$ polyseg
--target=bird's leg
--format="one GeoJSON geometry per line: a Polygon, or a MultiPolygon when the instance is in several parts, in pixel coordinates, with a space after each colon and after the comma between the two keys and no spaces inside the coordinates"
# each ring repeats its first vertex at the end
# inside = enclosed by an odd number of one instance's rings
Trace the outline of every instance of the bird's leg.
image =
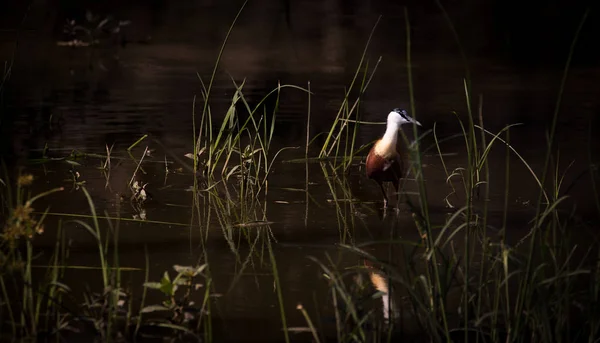
{"type": "Polygon", "coordinates": [[[396,205],[396,210],[400,209],[399,208],[400,201],[399,192],[399,182],[400,181],[396,180],[392,182],[393,184],[394,189],[395,193],[396,205]]]}
{"type": "Polygon", "coordinates": [[[380,181],[378,181],[378,183],[382,192],[384,199],[383,204],[384,202],[384,208],[387,208],[388,200],[388,199],[387,195],[383,186],[383,183],[380,181]]]}

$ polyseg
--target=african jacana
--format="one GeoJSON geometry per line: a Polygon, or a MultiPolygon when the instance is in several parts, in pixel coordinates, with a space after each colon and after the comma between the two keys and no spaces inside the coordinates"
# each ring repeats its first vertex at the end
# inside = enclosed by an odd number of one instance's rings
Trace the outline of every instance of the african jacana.
{"type": "Polygon", "coordinates": [[[399,139],[398,134],[402,124],[411,123],[421,126],[419,122],[408,116],[407,111],[399,108],[395,108],[388,114],[386,130],[384,136],[375,143],[369,152],[366,159],[366,171],[367,177],[377,182],[384,196],[384,208],[387,207],[388,199],[385,190],[383,186],[383,182],[390,182],[394,185],[395,192],[398,192],[399,184],[399,180],[404,177],[404,162],[408,152],[401,137],[399,139]]]}

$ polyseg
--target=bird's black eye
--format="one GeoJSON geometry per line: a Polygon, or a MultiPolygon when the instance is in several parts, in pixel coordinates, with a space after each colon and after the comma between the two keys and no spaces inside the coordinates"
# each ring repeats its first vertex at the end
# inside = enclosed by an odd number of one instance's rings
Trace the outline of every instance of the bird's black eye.
{"type": "Polygon", "coordinates": [[[404,119],[408,121],[409,121],[408,117],[407,116],[407,111],[403,109],[397,108],[396,107],[393,111],[397,113],[404,119]]]}

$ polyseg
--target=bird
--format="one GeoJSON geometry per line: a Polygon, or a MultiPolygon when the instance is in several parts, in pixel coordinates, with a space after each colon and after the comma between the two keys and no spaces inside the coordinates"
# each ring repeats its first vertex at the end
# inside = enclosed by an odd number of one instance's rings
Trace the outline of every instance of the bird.
{"type": "Polygon", "coordinates": [[[384,199],[384,208],[387,208],[388,200],[385,190],[383,186],[383,182],[391,182],[396,192],[399,192],[399,180],[404,177],[404,162],[408,153],[403,141],[398,136],[402,124],[414,124],[421,126],[420,122],[408,116],[407,110],[399,108],[395,108],[388,114],[385,134],[374,143],[366,158],[366,174],[368,178],[373,180],[380,186],[384,199]]]}

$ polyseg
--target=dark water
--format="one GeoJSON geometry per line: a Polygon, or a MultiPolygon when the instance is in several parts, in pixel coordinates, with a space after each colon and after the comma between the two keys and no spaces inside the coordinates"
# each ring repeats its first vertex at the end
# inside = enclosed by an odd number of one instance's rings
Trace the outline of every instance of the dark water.
{"type": "MultiPolygon", "coordinates": [[[[105,153],[105,145],[114,145],[115,157],[124,157],[123,162],[114,162],[109,181],[98,167],[102,160],[88,158],[77,168],[100,213],[138,219],[141,210],[118,198],[128,194],[127,184],[137,166],[123,151],[145,133],[151,136],[131,152],[138,159],[147,145],[155,151],[144,162],[140,181],[147,182],[154,199],[143,206],[146,223],[121,221],[119,243],[121,266],[145,268],[144,245],[148,249],[151,266],[150,280],[156,280],[175,264],[185,265],[209,260],[216,294],[214,313],[219,334],[229,338],[281,338],[279,310],[270,267],[262,263],[248,243],[240,243],[234,255],[218,221],[213,218],[208,228],[191,226],[193,176],[186,170],[165,175],[164,162],[192,151],[192,103],[202,92],[197,73],[207,82],[230,22],[240,4],[221,5],[213,1],[167,3],[159,1],[123,5],[50,2],[33,5],[19,32],[12,74],[3,89],[2,154],[12,165],[23,165],[27,158],[39,157],[46,144],[51,154],[62,157],[74,149],[89,153],[105,153]],[[102,35],[98,46],[74,48],[56,45],[66,39],[61,28],[68,17],[85,23],[85,9],[132,22],[120,34],[102,35]],[[250,255],[253,262],[239,276],[242,263],[250,255]],[[203,256],[199,244],[205,234],[207,256],[203,256]],[[159,220],[182,225],[151,223],[159,220]]],[[[360,106],[363,121],[383,122],[391,107],[409,107],[403,6],[381,2],[261,2],[250,2],[233,31],[222,58],[211,95],[211,110],[217,121],[224,116],[234,92],[230,77],[239,83],[245,79],[244,95],[254,104],[279,83],[312,87],[310,136],[328,130],[355,71],[370,32],[379,15],[383,14],[367,54],[370,69],[382,59],[360,106]]],[[[328,287],[309,255],[324,259],[327,251],[341,267],[355,265],[359,259],[338,251],[337,242],[350,244],[399,236],[407,241],[419,238],[409,211],[381,220],[379,189],[365,178],[358,162],[343,179],[354,200],[336,207],[322,167],[331,172],[329,165],[284,162],[304,155],[298,150],[280,154],[269,178],[269,189],[263,208],[276,241],[274,248],[290,326],[306,326],[295,306],[301,302],[311,313],[329,307],[328,287]],[[306,202],[305,186],[314,201],[306,202]]],[[[504,5],[488,4],[469,7],[466,3],[448,7],[468,56],[475,97],[482,96],[484,124],[493,132],[511,123],[524,123],[510,131],[513,146],[538,174],[546,151],[545,135],[554,111],[566,52],[582,11],[574,8],[562,12],[552,7],[536,23],[546,24],[561,15],[560,27],[526,45],[537,31],[527,30],[526,19],[500,15],[511,12],[504,5]]],[[[415,98],[419,121],[442,137],[460,132],[453,110],[465,121],[464,63],[441,11],[434,5],[408,4],[412,27],[415,98]]],[[[591,19],[566,85],[558,120],[557,143],[562,171],[572,162],[564,180],[570,196],[565,208],[575,204],[582,219],[594,218],[594,206],[591,200],[588,149],[597,164],[598,140],[593,126],[599,109],[596,85],[600,72],[588,39],[597,26],[591,19]]],[[[90,213],[83,193],[71,184],[68,163],[55,162],[26,166],[25,170],[35,175],[34,192],[64,185],[65,191],[45,199],[54,213],[90,213]]],[[[538,187],[526,168],[513,155],[509,188],[510,234],[515,240],[523,236],[533,212],[538,187]]],[[[304,146],[308,96],[297,90],[282,91],[273,146],[304,146]]],[[[451,191],[434,150],[423,157],[432,216],[440,218],[448,211],[443,198],[451,191]]],[[[498,225],[503,210],[505,150],[499,147],[491,152],[491,216],[498,225]]],[[[71,265],[98,266],[98,255],[91,236],[81,229],[70,229],[71,265]]],[[[15,46],[16,31],[25,8],[7,4],[0,57],[10,63],[15,46]]],[[[449,170],[466,164],[464,142],[457,138],[442,144],[449,170]]],[[[99,271],[69,270],[64,281],[74,288],[101,283],[99,271]]],[[[58,215],[46,218],[46,233],[35,240],[39,249],[51,251],[58,215]]],[[[383,125],[364,125],[359,129],[358,144],[367,144],[383,132],[383,125]]],[[[144,271],[125,272],[124,279],[139,296],[144,271]]],[[[317,138],[314,153],[324,140],[317,138]]],[[[171,170],[182,166],[175,160],[171,170]]],[[[344,198],[340,187],[336,196],[344,198]]]]}

